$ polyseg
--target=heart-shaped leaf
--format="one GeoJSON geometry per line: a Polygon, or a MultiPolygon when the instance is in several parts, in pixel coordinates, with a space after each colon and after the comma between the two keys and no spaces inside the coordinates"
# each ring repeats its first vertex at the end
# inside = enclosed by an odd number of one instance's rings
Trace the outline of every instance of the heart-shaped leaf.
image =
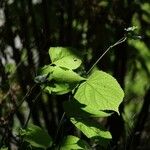
{"type": "Polygon", "coordinates": [[[76,99],[82,104],[86,105],[87,107],[89,106],[94,109],[97,110],[112,110],[118,112],[118,108],[123,99],[124,95],[124,93],[120,86],[116,80],[115,78],[114,78],[110,75],[102,71],[95,71],[87,80],[80,85],[74,97],[76,99]]]}

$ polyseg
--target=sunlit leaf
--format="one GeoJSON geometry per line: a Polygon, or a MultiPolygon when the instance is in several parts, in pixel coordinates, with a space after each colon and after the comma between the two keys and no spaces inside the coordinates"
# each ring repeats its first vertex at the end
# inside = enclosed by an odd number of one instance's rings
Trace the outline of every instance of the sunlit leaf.
{"type": "Polygon", "coordinates": [[[98,123],[91,119],[75,118],[71,118],[71,122],[80,130],[81,130],[83,134],[84,134],[89,138],[94,139],[92,140],[97,140],[99,141],[101,145],[105,145],[112,137],[110,133],[110,132],[105,129],[98,123]]]}
{"type": "Polygon", "coordinates": [[[47,65],[40,69],[39,74],[35,79],[35,82],[39,83],[43,83],[42,87],[44,87],[44,90],[48,92],[49,93],[55,94],[59,95],[67,93],[75,88],[76,85],[80,82],[87,79],[82,77],[72,70],[67,69],[67,68],[55,66],[47,65]]]}
{"type": "Polygon", "coordinates": [[[52,47],[49,49],[49,53],[52,63],[58,66],[64,67],[70,69],[74,69],[78,68],[81,64],[82,61],[81,60],[74,51],[68,48],[60,47],[52,47]]]}
{"type": "Polygon", "coordinates": [[[56,81],[59,82],[74,83],[79,82],[84,80],[86,79],[82,77],[73,71],[65,68],[58,67],[54,67],[54,70],[52,74],[52,78],[56,81]]]}
{"type": "Polygon", "coordinates": [[[65,137],[62,142],[60,148],[60,150],[80,150],[78,149],[82,150],[80,149],[86,150],[90,150],[90,146],[84,141],[80,139],[77,137],[70,135],[66,137],[65,137]]]}
{"type": "Polygon", "coordinates": [[[89,106],[94,109],[97,110],[112,110],[118,112],[118,108],[123,99],[124,95],[124,93],[120,86],[116,80],[115,78],[114,78],[110,75],[102,71],[95,71],[88,79],[88,80],[82,83],[79,87],[74,97],[82,104],[89,106]]]}
{"type": "Polygon", "coordinates": [[[39,74],[40,76],[43,75],[43,78],[42,79],[47,77],[48,82],[49,81],[53,80],[57,82],[70,83],[80,82],[81,81],[86,79],[82,77],[73,71],[69,69],[62,67],[48,65],[46,66],[45,66],[41,69],[39,74]]]}
{"type": "Polygon", "coordinates": [[[50,94],[54,94],[59,95],[65,94],[71,91],[72,91],[73,87],[74,89],[76,85],[72,84],[71,85],[67,83],[47,83],[49,84],[45,84],[42,86],[44,89],[44,90],[50,94]],[[45,88],[44,87],[45,85],[45,88]]]}

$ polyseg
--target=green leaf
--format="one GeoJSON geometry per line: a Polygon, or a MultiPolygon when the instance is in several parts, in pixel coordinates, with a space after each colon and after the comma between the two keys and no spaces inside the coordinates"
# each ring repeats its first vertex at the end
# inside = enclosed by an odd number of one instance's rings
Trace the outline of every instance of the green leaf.
{"type": "Polygon", "coordinates": [[[73,71],[66,68],[62,67],[47,65],[40,69],[39,74],[35,79],[35,82],[39,83],[43,83],[43,87],[46,87],[43,89],[49,93],[60,95],[63,94],[70,92],[78,83],[86,79],[82,77],[73,71]]]}
{"type": "Polygon", "coordinates": [[[111,115],[113,113],[107,113],[103,111],[101,111],[94,109],[90,106],[85,106],[87,105],[82,104],[75,100],[71,100],[73,101],[65,101],[63,107],[64,105],[64,109],[66,113],[69,117],[80,117],[84,118],[95,117],[106,117],[111,115]]]}
{"type": "Polygon", "coordinates": [[[90,118],[90,121],[89,119],[77,118],[71,118],[71,122],[80,130],[81,130],[83,134],[89,138],[94,139],[92,140],[97,140],[99,141],[101,145],[105,145],[107,142],[107,145],[109,141],[112,137],[109,131],[108,131],[101,126],[101,125],[90,118]]]}
{"type": "Polygon", "coordinates": [[[87,107],[89,106],[94,110],[112,110],[118,112],[118,108],[123,99],[124,95],[124,93],[120,86],[116,80],[115,78],[114,78],[110,75],[102,71],[95,71],[87,80],[80,85],[74,97],[76,99],[82,104],[86,105],[87,107]]]}
{"type": "Polygon", "coordinates": [[[35,81],[38,83],[42,83],[48,80],[49,81],[53,80],[52,79],[51,73],[52,74],[54,70],[54,67],[50,65],[45,65],[45,66],[41,68],[38,70],[38,74],[35,78],[35,81]]]}
{"type": "Polygon", "coordinates": [[[59,67],[55,66],[57,67],[54,67],[54,70],[52,74],[52,78],[56,81],[59,82],[74,83],[76,83],[84,80],[86,79],[82,77],[73,71],[65,68],[59,67]]]}
{"type": "Polygon", "coordinates": [[[49,49],[49,53],[52,63],[58,66],[63,67],[70,69],[74,69],[78,68],[81,64],[82,62],[78,55],[72,50],[68,48],[58,47],[52,47],[49,49]]]}
{"type": "Polygon", "coordinates": [[[49,136],[47,132],[46,132],[41,128],[35,125],[31,124],[32,125],[29,125],[27,129],[23,129],[21,130],[21,134],[24,140],[29,143],[34,147],[41,148],[45,149],[51,146],[52,144],[52,140],[50,136],[49,136]]]}
{"type": "Polygon", "coordinates": [[[40,77],[44,77],[42,78],[42,82],[44,78],[45,79],[47,75],[47,80],[49,81],[53,80],[57,82],[57,83],[59,82],[63,83],[61,82],[66,83],[74,83],[79,82],[83,80],[87,80],[86,79],[82,77],[73,71],[64,67],[61,67],[48,65],[46,66],[45,66],[39,71],[40,73],[39,72],[40,77]]]}
{"type": "Polygon", "coordinates": [[[79,150],[83,149],[86,150],[90,150],[90,146],[84,141],[80,139],[77,137],[70,135],[64,138],[60,147],[60,150],[79,150]]]}
{"type": "Polygon", "coordinates": [[[71,91],[72,91],[73,87],[74,89],[76,85],[72,84],[71,85],[67,83],[47,83],[49,84],[44,84],[43,87],[46,86],[44,90],[50,94],[54,94],[59,95],[65,94],[71,91]]]}

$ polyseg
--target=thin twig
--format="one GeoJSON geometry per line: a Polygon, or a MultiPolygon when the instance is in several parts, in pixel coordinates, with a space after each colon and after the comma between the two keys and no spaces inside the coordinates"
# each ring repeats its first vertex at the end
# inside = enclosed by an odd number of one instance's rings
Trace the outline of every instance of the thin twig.
{"type": "Polygon", "coordinates": [[[109,50],[122,43],[126,41],[127,39],[127,37],[124,37],[119,40],[114,44],[108,47],[106,50],[97,60],[87,72],[87,76],[91,71],[103,57],[109,50]]]}
{"type": "Polygon", "coordinates": [[[30,89],[29,91],[28,89],[28,92],[26,94],[22,99],[18,105],[17,108],[18,110],[20,108],[22,104],[25,100],[31,93],[33,90],[37,85],[38,84],[34,84],[30,89]]]}
{"type": "MultiPolygon", "coordinates": [[[[54,140],[55,139],[54,141],[56,141],[59,131],[63,123],[64,118],[66,114],[65,111],[62,115],[61,119],[60,119],[56,133],[54,140]]],[[[72,95],[69,95],[69,100],[67,101],[70,101],[72,97],[72,95]]]]}
{"type": "Polygon", "coordinates": [[[63,122],[63,120],[65,116],[65,112],[64,112],[59,122],[59,123],[56,133],[55,140],[56,140],[60,129],[63,122]]]}
{"type": "MultiPolygon", "coordinates": [[[[34,106],[30,109],[30,110],[26,121],[23,128],[26,128],[30,119],[33,109],[34,106]]],[[[34,104],[38,101],[37,100],[45,88],[47,86],[44,86],[41,90],[36,96],[33,100],[33,102],[32,100],[33,104],[34,104]]]]}

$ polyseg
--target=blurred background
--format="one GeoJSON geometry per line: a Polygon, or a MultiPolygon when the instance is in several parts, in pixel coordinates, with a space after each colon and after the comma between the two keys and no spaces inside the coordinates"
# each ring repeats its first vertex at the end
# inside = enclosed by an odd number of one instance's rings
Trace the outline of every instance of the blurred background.
{"type": "MultiPolygon", "coordinates": [[[[62,106],[63,102],[68,99],[68,95],[58,96],[47,94],[41,91],[39,86],[35,85],[34,79],[36,75],[38,68],[50,63],[48,49],[53,46],[68,46],[78,49],[84,56],[85,69],[88,70],[92,65],[107,48],[123,37],[125,33],[124,29],[133,26],[137,26],[136,34],[142,36],[142,39],[136,39],[130,38],[125,42],[110,50],[98,64],[98,68],[111,74],[116,78],[124,90],[125,94],[124,101],[120,108],[121,116],[114,114],[106,120],[106,126],[111,132],[113,137],[109,149],[131,149],[146,150],[150,149],[150,2],[146,0],[83,0],[0,0],[0,142],[0,146],[4,145],[11,147],[17,145],[16,137],[15,136],[19,127],[23,127],[27,119],[29,111],[32,110],[30,121],[39,126],[45,127],[51,136],[55,137],[59,122],[64,111],[62,106]],[[38,99],[38,103],[33,103],[34,99],[38,99]]],[[[66,128],[72,125],[65,119],[63,134],[69,134],[66,128]]],[[[73,130],[70,131],[73,135],[73,130]]]]}

